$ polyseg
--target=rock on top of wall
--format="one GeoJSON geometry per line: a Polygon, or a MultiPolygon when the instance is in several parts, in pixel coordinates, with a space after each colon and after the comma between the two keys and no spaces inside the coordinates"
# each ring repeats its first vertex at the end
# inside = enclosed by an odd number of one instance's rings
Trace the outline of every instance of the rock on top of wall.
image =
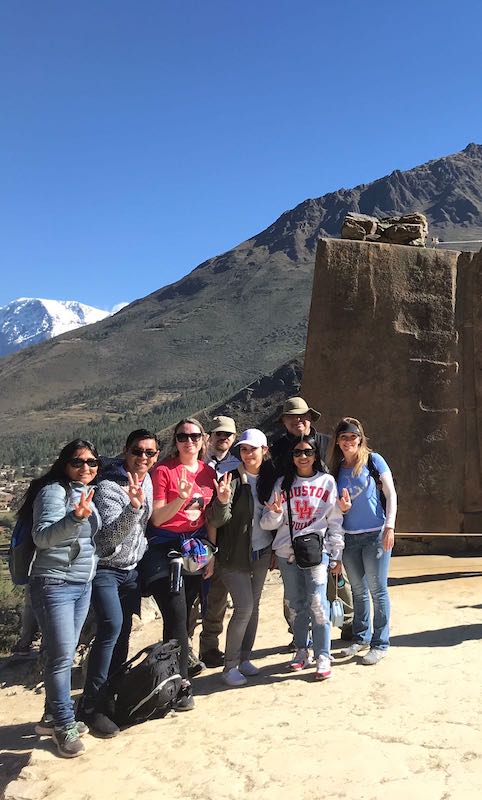
{"type": "Polygon", "coordinates": [[[427,218],[421,213],[406,214],[399,217],[388,217],[380,219],[367,215],[350,212],[346,216],[342,225],[341,238],[355,240],[408,245],[421,247],[425,246],[428,233],[428,225],[427,218]]]}

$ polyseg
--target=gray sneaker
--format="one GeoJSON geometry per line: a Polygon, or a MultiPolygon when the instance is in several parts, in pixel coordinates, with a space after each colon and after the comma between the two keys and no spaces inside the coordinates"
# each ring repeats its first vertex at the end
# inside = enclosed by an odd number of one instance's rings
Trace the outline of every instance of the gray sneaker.
{"type": "Polygon", "coordinates": [[[359,653],[360,651],[368,649],[369,645],[366,643],[356,641],[351,643],[348,647],[341,649],[339,652],[341,656],[353,656],[359,653]]]}
{"type": "Polygon", "coordinates": [[[385,649],[373,648],[362,658],[362,664],[367,665],[374,665],[378,663],[382,659],[387,656],[389,650],[385,649]]]}
{"type": "Polygon", "coordinates": [[[190,645],[188,655],[188,674],[189,678],[194,677],[202,672],[206,668],[206,664],[196,656],[192,647],[190,645]]]}
{"type": "MultiPolygon", "coordinates": [[[[39,722],[35,726],[35,733],[40,736],[53,736],[55,724],[52,716],[48,714],[44,714],[39,722]]],[[[89,732],[88,726],[83,721],[76,721],[75,723],[79,736],[83,736],[89,732]]]]}
{"type": "Polygon", "coordinates": [[[73,758],[82,755],[85,751],[84,746],[80,739],[79,733],[75,721],[61,728],[55,727],[52,735],[60,756],[67,758],[73,758]]]}

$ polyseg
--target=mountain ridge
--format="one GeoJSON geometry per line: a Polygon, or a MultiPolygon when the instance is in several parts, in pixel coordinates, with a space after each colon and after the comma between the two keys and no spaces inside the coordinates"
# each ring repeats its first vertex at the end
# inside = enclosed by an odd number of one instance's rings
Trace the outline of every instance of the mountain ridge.
{"type": "Polygon", "coordinates": [[[54,300],[42,298],[21,297],[0,308],[0,357],[86,325],[95,323],[105,318],[111,313],[75,300],[54,300]]]}
{"type": "MultiPolygon", "coordinates": [[[[349,211],[385,216],[422,210],[428,217],[431,237],[454,238],[480,237],[482,230],[482,145],[470,144],[462,151],[404,171],[397,170],[374,182],[308,199],[280,215],[272,224],[236,247],[203,262],[183,278],[131,303],[112,317],[0,360],[0,378],[5,389],[0,399],[0,432],[61,430],[76,419],[80,422],[89,420],[89,405],[101,408],[106,385],[116,387],[110,406],[130,404],[134,416],[139,398],[166,392],[177,396],[225,385],[227,378],[244,386],[296,356],[304,347],[316,248],[319,237],[338,235],[344,215],[349,211]],[[80,415],[78,399],[80,385],[85,399],[80,415]],[[42,409],[47,402],[53,411],[48,415],[42,409]]],[[[116,410],[107,412],[115,420],[116,410]]]]}

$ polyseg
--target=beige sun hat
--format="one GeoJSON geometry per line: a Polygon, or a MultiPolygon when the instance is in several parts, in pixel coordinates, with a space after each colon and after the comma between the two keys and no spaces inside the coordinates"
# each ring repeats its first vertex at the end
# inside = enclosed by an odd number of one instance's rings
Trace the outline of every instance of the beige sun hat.
{"type": "Polygon", "coordinates": [[[217,416],[213,418],[212,425],[210,432],[214,433],[218,431],[223,431],[232,434],[236,434],[236,427],[234,419],[227,416],[217,416]]]}
{"type": "Polygon", "coordinates": [[[286,400],[284,404],[278,421],[281,422],[284,415],[297,415],[299,416],[309,414],[312,422],[316,422],[320,418],[321,414],[317,411],[307,405],[306,401],[300,397],[291,397],[286,400]]]}

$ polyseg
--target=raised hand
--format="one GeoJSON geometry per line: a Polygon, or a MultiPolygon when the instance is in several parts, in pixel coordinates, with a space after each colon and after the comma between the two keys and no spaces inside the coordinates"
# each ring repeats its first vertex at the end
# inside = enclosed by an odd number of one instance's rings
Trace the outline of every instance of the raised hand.
{"type": "Polygon", "coordinates": [[[194,484],[189,482],[187,475],[187,471],[185,467],[182,467],[181,471],[181,475],[177,483],[177,487],[180,499],[186,500],[190,498],[194,484]]]}
{"type": "Polygon", "coordinates": [[[73,508],[74,515],[77,519],[81,519],[88,518],[92,514],[93,510],[90,504],[91,504],[94,494],[94,489],[91,489],[88,494],[82,492],[78,503],[73,508]]]}
{"type": "Polygon", "coordinates": [[[278,514],[282,513],[282,507],[281,496],[275,491],[272,504],[265,502],[265,506],[268,510],[278,514]]]}
{"type": "Polygon", "coordinates": [[[341,497],[337,499],[337,503],[342,513],[346,513],[352,506],[352,502],[347,488],[345,487],[342,491],[341,497]]]}
{"type": "Polygon", "coordinates": [[[225,505],[229,503],[231,495],[231,487],[232,473],[225,473],[219,481],[214,481],[218,499],[221,504],[225,505]]]}
{"type": "Polygon", "coordinates": [[[132,474],[129,472],[127,473],[129,482],[128,493],[130,503],[134,509],[139,509],[143,505],[145,497],[143,491],[142,486],[139,482],[139,478],[137,473],[132,474]]]}

